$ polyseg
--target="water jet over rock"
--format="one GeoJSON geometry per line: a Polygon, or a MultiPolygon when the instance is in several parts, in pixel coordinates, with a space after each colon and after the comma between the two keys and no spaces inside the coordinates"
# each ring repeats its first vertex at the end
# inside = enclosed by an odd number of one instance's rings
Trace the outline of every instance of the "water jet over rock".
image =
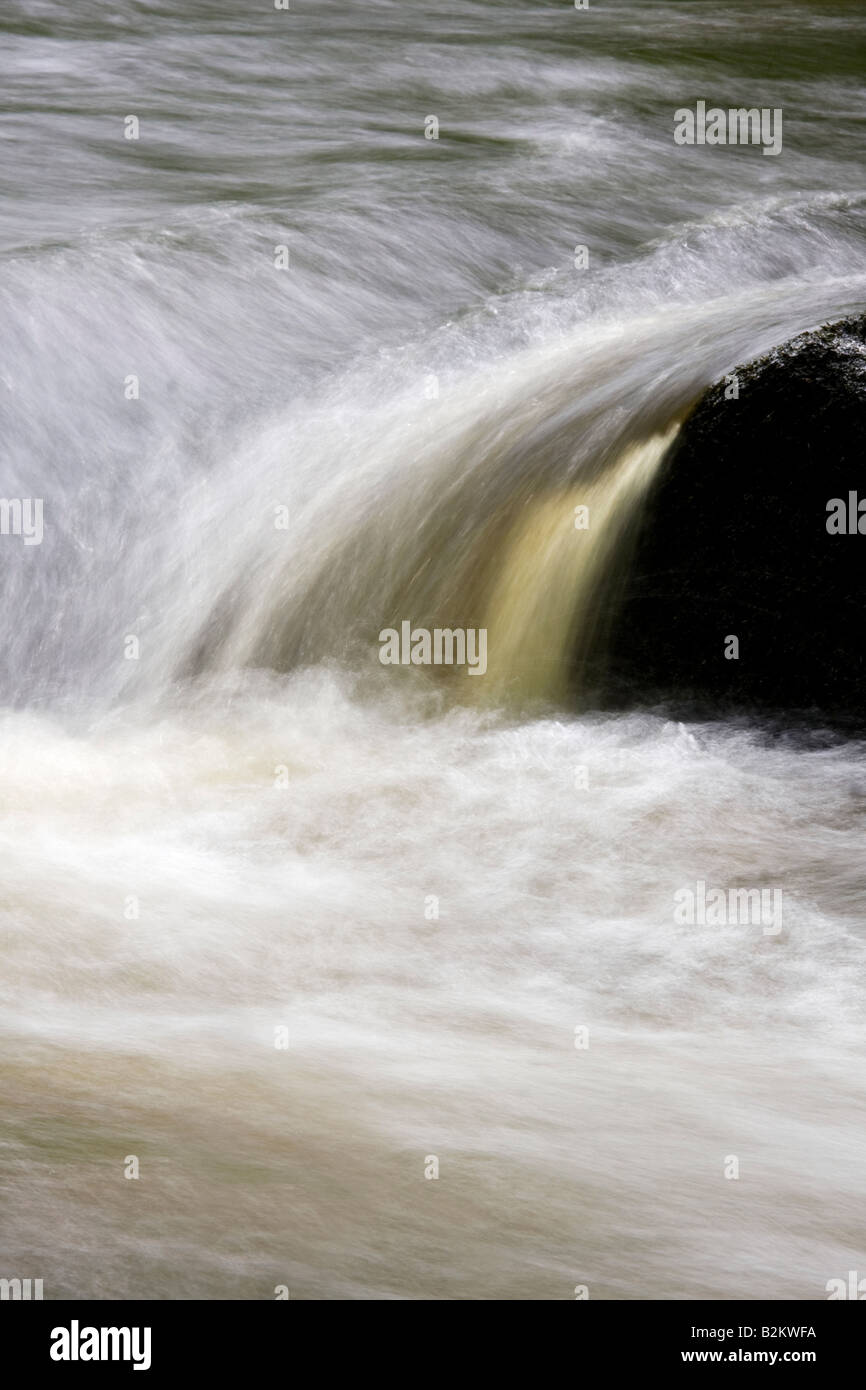
{"type": "Polygon", "coordinates": [[[866,494],[866,316],[807,331],[738,370],[705,392],[671,445],[632,528],[630,557],[607,600],[607,637],[590,673],[593,702],[609,707],[658,703],[677,715],[698,717],[737,710],[808,715],[859,726],[866,716],[866,536],[849,519],[860,515],[857,497],[866,494]]]}

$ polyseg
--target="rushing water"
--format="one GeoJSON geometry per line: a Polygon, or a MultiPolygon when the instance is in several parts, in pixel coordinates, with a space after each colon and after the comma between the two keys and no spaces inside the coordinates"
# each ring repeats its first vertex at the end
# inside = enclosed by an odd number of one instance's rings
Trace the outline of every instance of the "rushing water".
{"type": "Polygon", "coordinates": [[[44,543],[3,535],[0,665],[3,1276],[43,1278],[46,1298],[269,1298],[284,1283],[294,1298],[570,1299],[579,1283],[595,1298],[823,1298],[827,1280],[865,1269],[862,859],[866,748],[856,743],[788,741],[741,722],[684,727],[651,712],[613,717],[577,709],[563,691],[585,576],[559,529],[587,496],[613,524],[595,563],[616,563],[616,517],[639,500],[669,434],[705,385],[776,342],[866,304],[860,6],[855,3],[543,3],[293,0],[290,12],[213,0],[4,0],[0,239],[2,495],[44,499],[44,543]],[[490,680],[435,679],[377,662],[379,629],[399,620],[490,626],[490,680]],[[674,145],[673,110],[698,101],[784,110],[784,152],[674,145]],[[695,883],[782,889],[784,929],[677,924],[673,894],[695,883]]]}

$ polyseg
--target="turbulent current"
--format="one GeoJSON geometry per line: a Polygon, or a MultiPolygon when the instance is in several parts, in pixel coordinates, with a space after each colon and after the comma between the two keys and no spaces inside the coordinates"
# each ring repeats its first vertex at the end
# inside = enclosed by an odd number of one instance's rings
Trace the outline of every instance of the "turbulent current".
{"type": "Polygon", "coordinates": [[[581,700],[581,660],[593,629],[592,585],[628,560],[623,537],[681,421],[709,384],[800,331],[866,306],[862,101],[855,3],[541,3],[294,0],[290,12],[213,0],[6,0],[0,20],[0,493],[44,503],[42,544],[0,535],[0,988],[2,1044],[0,1276],[44,1279],[45,1298],[220,1298],[381,1299],[557,1299],[824,1298],[827,1281],[865,1268],[863,853],[866,745],[836,737],[804,739],[744,718],[683,725],[656,709],[611,715],[581,700]],[[783,152],[675,145],[673,111],[697,101],[784,110],[783,152]],[[381,665],[378,634],[402,623],[488,630],[487,674],[381,665]],[[677,920],[675,895],[698,884],[782,892],[782,928],[677,920]],[[584,505],[596,519],[590,545],[576,549],[573,516],[584,505]]]}

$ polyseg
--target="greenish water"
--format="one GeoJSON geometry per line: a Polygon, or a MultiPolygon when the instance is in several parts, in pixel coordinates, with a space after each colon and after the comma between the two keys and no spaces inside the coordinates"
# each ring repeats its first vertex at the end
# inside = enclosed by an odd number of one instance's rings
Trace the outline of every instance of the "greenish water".
{"type": "Polygon", "coordinates": [[[800,330],[864,307],[862,16],[859,4],[519,3],[293,0],[291,12],[232,4],[8,0],[0,17],[0,410],[3,496],[45,499],[44,543],[3,535],[0,665],[0,962],[4,1090],[1,1276],[44,1279],[46,1298],[268,1298],[285,1282],[294,1298],[570,1299],[584,1282],[594,1298],[825,1298],[826,1281],[863,1265],[862,746],[798,752],[726,724],[685,728],[651,715],[581,717],[552,700],[527,711],[502,702],[471,704],[447,685],[377,665],[378,630],[401,619],[469,622],[488,587],[507,595],[500,623],[514,637],[515,591],[546,599],[533,568],[503,574],[504,537],[590,483],[603,493],[617,459],[671,425],[711,381],[800,330]],[[673,894],[697,881],[782,888],[785,932],[676,926],[673,894]],[[783,150],[674,145],[674,111],[699,102],[783,110],[783,150]],[[740,1155],[742,1181],[723,1178],[729,1154],[740,1155]]]}

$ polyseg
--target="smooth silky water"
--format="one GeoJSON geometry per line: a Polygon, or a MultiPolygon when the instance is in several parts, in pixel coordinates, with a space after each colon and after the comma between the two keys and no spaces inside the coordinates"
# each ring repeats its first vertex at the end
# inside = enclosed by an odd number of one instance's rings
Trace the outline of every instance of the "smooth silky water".
{"type": "Polygon", "coordinates": [[[653,711],[606,716],[583,700],[580,679],[599,579],[628,561],[624,539],[680,422],[705,387],[757,352],[866,304],[857,4],[639,4],[325,3],[249,13],[226,0],[105,4],[9,0],[0,19],[4,81],[0,253],[2,494],[44,499],[44,543],[1,537],[0,784],[2,1075],[0,1275],[43,1279],[46,1298],[271,1298],[281,1284],[296,1298],[570,1299],[585,1284],[592,1298],[825,1298],[826,1281],[864,1267],[863,745],[735,720],[685,726],[653,711]],[[697,100],[784,108],[784,152],[675,147],[672,112],[697,100]],[[378,634],[400,623],[489,628],[487,675],[380,666],[378,634]],[[783,889],[784,929],[677,925],[673,894],[697,882],[783,889]],[[580,504],[595,518],[583,550],[572,520],[580,504]],[[126,115],[139,115],[139,141],[124,140],[126,115]]]}

